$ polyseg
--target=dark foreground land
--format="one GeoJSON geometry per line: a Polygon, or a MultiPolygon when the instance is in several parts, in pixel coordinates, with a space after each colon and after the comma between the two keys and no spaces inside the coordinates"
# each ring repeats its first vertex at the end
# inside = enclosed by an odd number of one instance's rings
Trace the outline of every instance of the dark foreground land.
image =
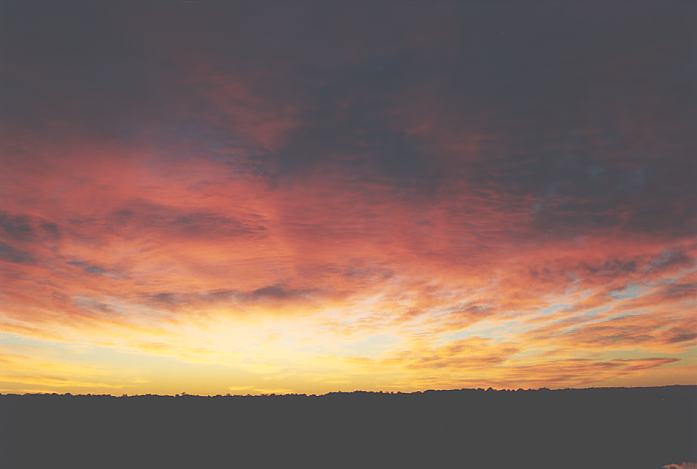
{"type": "Polygon", "coordinates": [[[333,467],[399,468],[403,467],[446,468],[488,467],[493,468],[657,468],[666,464],[697,460],[697,385],[656,388],[518,391],[446,391],[409,394],[338,393],[321,396],[205,397],[184,396],[174,397],[143,396],[133,397],[42,395],[0,395],[0,468],[162,468],[333,467]]]}

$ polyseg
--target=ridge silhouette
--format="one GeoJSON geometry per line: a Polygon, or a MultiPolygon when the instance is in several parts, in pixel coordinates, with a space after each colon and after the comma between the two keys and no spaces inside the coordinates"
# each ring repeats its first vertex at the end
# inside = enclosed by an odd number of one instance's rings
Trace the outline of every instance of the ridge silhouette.
{"type": "Polygon", "coordinates": [[[656,468],[684,461],[697,461],[697,385],[644,388],[609,388],[505,391],[483,390],[430,391],[411,393],[335,392],[319,396],[293,395],[236,396],[154,395],[126,396],[50,394],[0,395],[0,467],[10,469],[33,468],[150,468],[345,467],[390,468],[413,467],[436,468],[505,467],[542,468],[656,468]]]}

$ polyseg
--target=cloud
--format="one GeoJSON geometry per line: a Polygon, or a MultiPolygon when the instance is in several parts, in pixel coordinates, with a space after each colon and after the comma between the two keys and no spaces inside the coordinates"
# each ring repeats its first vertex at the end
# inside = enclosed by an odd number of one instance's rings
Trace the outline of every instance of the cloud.
{"type": "Polygon", "coordinates": [[[588,386],[598,382],[609,376],[618,377],[635,374],[674,363],[679,360],[672,358],[642,358],[638,359],[593,360],[583,359],[554,360],[549,362],[530,365],[514,366],[505,382],[509,387],[517,383],[523,385],[534,386],[538,383],[553,381],[559,386],[588,386]]]}
{"type": "Polygon", "coordinates": [[[697,282],[685,282],[683,283],[679,283],[671,284],[666,287],[662,290],[661,294],[669,298],[677,298],[690,297],[694,298],[694,294],[697,293],[697,282]]]}
{"type": "Polygon", "coordinates": [[[262,224],[255,224],[239,219],[208,211],[184,210],[177,207],[156,204],[144,201],[133,201],[109,214],[107,219],[114,229],[123,230],[135,229],[145,232],[160,232],[167,236],[198,238],[242,237],[249,236],[263,236],[265,228],[262,224]]]}
{"type": "Polygon", "coordinates": [[[88,273],[96,275],[102,275],[107,273],[107,269],[97,265],[78,259],[68,261],[68,264],[79,268],[88,273]]]}
{"type": "Polygon", "coordinates": [[[39,357],[62,342],[139,354],[131,375],[148,376],[148,356],[255,370],[275,383],[254,382],[254,389],[343,385],[411,389],[415,386],[506,385],[551,386],[690,382],[694,370],[697,207],[695,148],[694,4],[685,1],[667,8],[642,0],[631,5],[606,5],[599,17],[586,3],[563,8],[549,1],[534,7],[445,1],[431,6],[391,1],[360,5],[269,5],[222,3],[154,5],[48,6],[40,14],[20,2],[4,7],[0,20],[0,288],[0,324],[6,333],[50,343],[31,352],[39,357]]]}
{"type": "Polygon", "coordinates": [[[266,299],[281,300],[304,297],[312,293],[312,290],[295,289],[291,289],[279,284],[275,284],[256,289],[243,295],[244,297],[254,299],[266,299]]]}
{"type": "Polygon", "coordinates": [[[232,305],[236,304],[275,303],[284,303],[305,302],[314,298],[321,297],[324,293],[316,289],[295,289],[282,284],[273,284],[245,291],[233,289],[218,289],[195,293],[161,292],[150,294],[145,298],[146,302],[155,305],[178,309],[198,305],[227,304],[232,305]]]}
{"type": "Polygon", "coordinates": [[[407,368],[424,369],[434,370],[432,369],[446,368],[451,370],[462,369],[472,370],[499,365],[520,350],[513,346],[499,345],[495,346],[488,341],[479,339],[457,340],[430,353],[423,354],[414,360],[407,363],[407,368]]]}
{"type": "Polygon", "coordinates": [[[6,235],[13,239],[23,241],[32,239],[34,234],[33,229],[29,222],[29,218],[25,216],[11,215],[0,212],[0,226],[6,235]]]}
{"type": "Polygon", "coordinates": [[[55,223],[45,220],[39,219],[23,214],[14,214],[0,211],[0,233],[4,233],[4,238],[9,239],[15,242],[25,243],[35,241],[49,241],[58,239],[61,233],[59,228],[55,223]]]}
{"type": "Polygon", "coordinates": [[[17,249],[7,244],[0,242],[0,260],[3,260],[7,262],[22,264],[33,264],[35,261],[33,257],[30,253],[17,249]]]}
{"type": "Polygon", "coordinates": [[[695,264],[695,259],[682,250],[669,250],[663,252],[651,261],[649,263],[646,267],[648,270],[655,271],[661,271],[678,268],[684,268],[689,267],[695,264]]]}

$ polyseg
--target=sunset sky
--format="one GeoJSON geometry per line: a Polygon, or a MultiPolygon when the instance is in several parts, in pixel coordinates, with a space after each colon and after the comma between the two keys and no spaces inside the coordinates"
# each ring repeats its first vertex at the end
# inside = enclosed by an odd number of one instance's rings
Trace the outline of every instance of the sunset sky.
{"type": "Polygon", "coordinates": [[[77,2],[3,1],[0,5],[0,392],[245,394],[366,390],[405,391],[478,387],[512,388],[659,385],[697,383],[697,5],[684,0],[603,2],[381,1],[171,1],[155,2],[77,2]]]}

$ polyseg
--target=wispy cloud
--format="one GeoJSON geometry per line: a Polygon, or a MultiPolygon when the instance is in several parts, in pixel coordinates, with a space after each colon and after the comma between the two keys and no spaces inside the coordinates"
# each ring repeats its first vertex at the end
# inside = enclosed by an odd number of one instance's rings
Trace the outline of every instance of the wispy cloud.
{"type": "Polygon", "coordinates": [[[603,7],[602,22],[581,3],[561,15],[551,4],[535,7],[445,3],[430,7],[382,2],[365,15],[361,9],[277,5],[273,8],[220,3],[198,8],[142,6],[113,5],[105,10],[51,5],[40,15],[19,3],[2,14],[0,63],[0,330],[13,340],[37,342],[22,355],[16,342],[6,345],[8,356],[30,356],[31,370],[22,375],[19,358],[8,358],[4,387],[58,389],[118,386],[120,381],[160,389],[172,375],[180,386],[201,370],[205,389],[328,391],[337,388],[405,389],[470,386],[553,386],[694,383],[697,303],[697,205],[694,126],[694,6],[685,1],[668,9],[640,1],[630,14],[617,4],[603,7]],[[100,380],[76,371],[81,358],[59,349],[68,343],[84,347],[100,380]]]}

